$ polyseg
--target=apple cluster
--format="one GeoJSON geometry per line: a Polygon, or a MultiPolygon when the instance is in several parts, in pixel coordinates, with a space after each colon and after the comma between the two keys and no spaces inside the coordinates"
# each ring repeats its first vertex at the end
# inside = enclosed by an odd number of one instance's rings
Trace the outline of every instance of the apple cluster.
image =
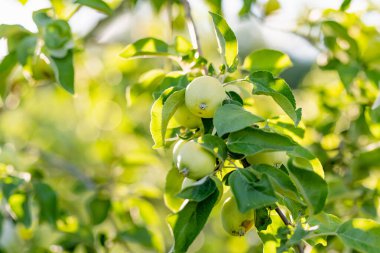
{"type": "MultiPolygon", "coordinates": [[[[216,111],[227,97],[226,91],[221,82],[216,78],[209,76],[202,76],[194,79],[187,87],[185,93],[185,102],[178,107],[173,117],[180,125],[190,129],[201,128],[202,124],[201,118],[213,118],[216,111]]],[[[174,146],[173,151],[173,161],[179,171],[185,178],[182,184],[182,189],[192,186],[199,180],[207,176],[214,177],[219,193],[219,201],[223,194],[223,185],[221,181],[213,175],[216,169],[216,156],[195,140],[184,140],[180,139],[174,146]]],[[[223,228],[230,234],[234,236],[242,236],[253,227],[255,218],[255,211],[251,210],[245,213],[240,212],[234,197],[228,197],[223,205],[221,214],[223,228]]]]}

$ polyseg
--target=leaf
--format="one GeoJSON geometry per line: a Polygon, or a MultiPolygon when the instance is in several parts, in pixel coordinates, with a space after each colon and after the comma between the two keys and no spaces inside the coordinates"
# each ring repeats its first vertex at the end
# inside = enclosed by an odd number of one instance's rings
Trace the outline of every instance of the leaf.
{"type": "Polygon", "coordinates": [[[277,76],[286,69],[293,66],[292,62],[289,57],[289,56],[279,51],[270,49],[261,49],[251,53],[245,58],[244,62],[243,67],[252,73],[258,71],[265,71],[272,72],[273,76],[277,76]]]}
{"type": "Polygon", "coordinates": [[[202,142],[200,142],[203,147],[213,153],[222,161],[224,161],[227,157],[227,148],[225,143],[224,140],[217,136],[209,134],[205,134],[202,138],[202,142]]]}
{"type": "Polygon", "coordinates": [[[122,231],[118,233],[117,238],[119,240],[125,241],[128,242],[132,242],[140,244],[146,247],[151,248],[153,247],[153,239],[151,234],[147,228],[142,226],[136,226],[136,225],[128,229],[122,231]]]}
{"type": "Polygon", "coordinates": [[[318,229],[313,233],[317,234],[321,234],[319,233],[326,234],[335,234],[341,223],[341,221],[337,216],[323,212],[319,213],[319,214],[311,216],[308,220],[308,224],[311,226],[318,226],[318,229]]]}
{"type": "Polygon", "coordinates": [[[170,252],[175,253],[185,253],[189,247],[203,228],[217,200],[219,195],[218,191],[214,191],[214,193],[204,200],[200,202],[196,202],[192,201],[187,202],[179,212],[168,217],[168,221],[172,230],[174,237],[174,244],[170,252]]]}
{"type": "Polygon", "coordinates": [[[75,3],[87,6],[94,9],[104,13],[104,14],[111,15],[113,11],[112,10],[108,5],[108,4],[101,0],[75,0],[74,3],[75,3]]]}
{"type": "Polygon", "coordinates": [[[23,65],[26,65],[28,57],[30,57],[34,55],[36,44],[37,46],[37,37],[33,36],[27,36],[20,41],[17,47],[16,51],[18,62],[23,65]]]}
{"type": "Polygon", "coordinates": [[[20,25],[15,25],[1,24],[0,27],[0,38],[8,38],[6,39],[19,35],[25,35],[23,36],[30,34],[30,31],[29,31],[22,26],[20,25]]]}
{"type": "Polygon", "coordinates": [[[182,36],[176,36],[175,39],[175,48],[176,52],[184,54],[188,54],[192,49],[193,51],[193,47],[190,41],[189,41],[185,38],[182,36]]]}
{"type": "Polygon", "coordinates": [[[342,4],[340,6],[340,11],[345,11],[350,7],[351,1],[352,0],[343,0],[342,4]]]}
{"type": "Polygon", "coordinates": [[[380,92],[379,92],[376,99],[371,108],[371,109],[370,113],[371,117],[372,120],[377,123],[380,122],[380,92]]]}
{"type": "Polygon", "coordinates": [[[107,218],[109,210],[110,210],[111,206],[111,202],[109,198],[104,196],[98,195],[99,194],[95,195],[90,199],[89,200],[86,205],[88,213],[89,213],[90,219],[93,225],[97,225],[101,223],[107,218]]]}
{"type": "Polygon", "coordinates": [[[8,200],[10,207],[15,214],[18,220],[26,227],[30,227],[32,221],[30,203],[28,194],[12,194],[8,200]]]}
{"type": "Polygon", "coordinates": [[[237,131],[245,128],[254,124],[258,122],[264,121],[264,119],[249,112],[244,109],[240,106],[233,104],[226,104],[217,109],[213,121],[215,127],[219,136],[223,136],[224,134],[237,131]]]}
{"type": "Polygon", "coordinates": [[[239,61],[238,56],[238,43],[236,37],[234,33],[223,17],[215,13],[209,12],[212,18],[217,38],[219,49],[225,60],[227,66],[228,72],[234,72],[236,69],[239,61]]]}
{"type": "Polygon", "coordinates": [[[25,5],[28,1],[29,0],[17,0],[23,5],[25,5]]]}
{"type": "Polygon", "coordinates": [[[301,108],[296,109],[296,102],[293,94],[290,88],[284,79],[278,78],[274,78],[270,72],[262,71],[257,71],[259,72],[252,73],[247,80],[251,82],[254,86],[253,90],[253,94],[271,96],[274,100],[293,121],[296,126],[297,126],[301,119],[301,108]]]}
{"type": "Polygon", "coordinates": [[[8,90],[9,89],[7,79],[8,81],[8,76],[10,75],[17,63],[17,57],[16,52],[10,52],[9,54],[4,57],[0,64],[0,70],[1,68],[0,75],[0,95],[3,99],[7,94],[8,90]]]}
{"type": "Polygon", "coordinates": [[[55,77],[57,82],[67,91],[72,94],[74,93],[74,76],[73,55],[73,50],[69,50],[66,56],[62,58],[59,58],[51,56],[49,57],[51,61],[51,65],[54,71],[55,77]]]}
{"type": "Polygon", "coordinates": [[[257,165],[253,165],[251,166],[253,169],[261,174],[263,174],[267,175],[276,193],[277,193],[283,196],[283,197],[287,197],[297,201],[299,201],[299,197],[297,193],[297,189],[292,182],[289,176],[284,172],[280,169],[266,164],[261,164],[257,165]]]}
{"type": "Polygon", "coordinates": [[[277,202],[277,199],[271,184],[267,176],[263,174],[260,179],[256,177],[251,168],[247,168],[243,169],[238,169],[231,173],[228,179],[228,182],[231,188],[232,192],[236,199],[239,209],[242,213],[246,212],[251,209],[256,209],[268,206],[277,202]]]}
{"type": "Polygon", "coordinates": [[[349,64],[339,64],[337,67],[337,71],[342,82],[347,90],[349,90],[350,87],[355,78],[359,72],[360,70],[360,66],[356,63],[351,63],[349,64]]]}
{"type": "Polygon", "coordinates": [[[338,237],[343,241],[345,245],[359,251],[369,253],[378,253],[380,246],[380,224],[372,220],[366,219],[361,219],[353,219],[346,222],[342,224],[339,228],[337,232],[338,237]]]}
{"type": "Polygon", "coordinates": [[[167,174],[165,182],[165,188],[164,197],[165,205],[173,212],[175,212],[179,210],[183,202],[183,200],[176,197],[177,194],[181,191],[183,179],[184,179],[183,175],[178,172],[180,171],[176,168],[172,168],[167,174]]]}
{"type": "Polygon", "coordinates": [[[306,149],[301,146],[289,138],[276,133],[263,131],[263,130],[250,127],[230,134],[227,140],[227,148],[232,152],[246,155],[253,155],[265,151],[286,151],[289,156],[298,157],[308,160],[311,164],[313,172],[314,171],[322,177],[324,176],[323,169],[318,159],[306,149]]]}
{"type": "Polygon", "coordinates": [[[185,188],[179,193],[176,196],[184,199],[188,199],[196,202],[200,202],[207,198],[208,197],[213,193],[214,193],[216,189],[216,185],[214,181],[209,177],[207,176],[196,182],[190,186],[185,188]]]}
{"type": "Polygon", "coordinates": [[[289,162],[287,168],[291,179],[306,203],[310,214],[316,214],[322,211],[324,207],[326,200],[328,192],[327,184],[321,176],[310,170],[302,169],[296,167],[289,162]]]}
{"type": "Polygon", "coordinates": [[[141,39],[125,47],[119,56],[129,59],[143,57],[167,56],[170,56],[169,51],[168,53],[169,48],[168,44],[158,39],[148,37],[150,38],[147,38],[141,39]]]}
{"type": "Polygon", "coordinates": [[[39,213],[40,221],[46,221],[50,223],[51,225],[55,226],[58,215],[58,207],[57,196],[54,190],[48,185],[44,183],[38,182],[33,184],[34,188],[35,195],[40,209],[39,213]]]}
{"type": "Polygon", "coordinates": [[[155,101],[152,107],[151,112],[151,116],[150,131],[152,136],[155,143],[154,148],[159,148],[165,146],[165,137],[168,124],[170,119],[174,114],[178,106],[182,104],[184,100],[185,93],[185,89],[180,90],[176,91],[169,95],[169,96],[164,103],[164,98],[168,96],[166,95],[172,91],[173,91],[173,88],[169,88],[155,101]]]}

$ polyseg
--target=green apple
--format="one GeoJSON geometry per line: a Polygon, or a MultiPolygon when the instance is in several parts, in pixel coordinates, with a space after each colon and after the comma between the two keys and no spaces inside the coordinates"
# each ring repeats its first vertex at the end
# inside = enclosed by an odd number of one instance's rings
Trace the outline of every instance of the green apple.
{"type": "Polygon", "coordinates": [[[271,152],[262,152],[252,155],[247,156],[247,161],[251,164],[267,164],[271,165],[280,164],[286,164],[288,157],[285,151],[275,151],[271,152]]]}
{"type": "Polygon", "coordinates": [[[178,153],[174,159],[178,169],[185,177],[196,180],[213,173],[215,166],[215,156],[210,152],[205,149],[198,143],[194,141],[189,141],[179,147],[178,153]]]}
{"type": "Polygon", "coordinates": [[[200,117],[196,116],[192,113],[189,110],[185,104],[182,104],[182,105],[178,107],[174,115],[173,116],[174,120],[180,125],[191,129],[198,128],[202,125],[202,121],[200,117]]]}
{"type": "Polygon", "coordinates": [[[173,160],[174,164],[177,164],[177,159],[179,152],[181,148],[186,142],[182,139],[178,140],[175,144],[173,148],[173,160]]]}
{"type": "Polygon", "coordinates": [[[220,81],[214,77],[208,76],[196,77],[186,88],[185,97],[185,102],[188,109],[195,115],[202,118],[213,118],[216,111],[222,104],[223,100],[226,99],[226,95],[225,90],[220,81]]]}
{"type": "Polygon", "coordinates": [[[238,208],[236,201],[234,197],[229,197],[223,204],[221,213],[222,219],[222,224],[225,231],[231,235],[236,236],[242,236],[246,234],[254,225],[255,219],[255,211],[252,209],[244,213],[241,213],[238,208]]]}

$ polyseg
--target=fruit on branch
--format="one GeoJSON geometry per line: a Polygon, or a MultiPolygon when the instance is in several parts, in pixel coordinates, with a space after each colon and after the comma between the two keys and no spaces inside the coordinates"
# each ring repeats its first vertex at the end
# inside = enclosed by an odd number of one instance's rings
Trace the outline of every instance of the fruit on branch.
{"type": "Polygon", "coordinates": [[[177,159],[179,152],[181,148],[186,142],[182,139],[178,140],[175,144],[173,148],[173,161],[176,166],[177,164],[177,159]]]}
{"type": "Polygon", "coordinates": [[[183,144],[179,144],[179,146],[174,148],[173,153],[175,163],[180,172],[186,177],[196,180],[213,173],[215,166],[215,156],[211,153],[202,147],[202,145],[194,141],[190,141],[183,144]]]}
{"type": "Polygon", "coordinates": [[[234,197],[230,197],[223,203],[222,212],[221,210],[222,223],[223,227],[228,234],[235,236],[242,236],[246,234],[253,226],[255,221],[255,211],[252,209],[244,213],[241,213],[238,208],[236,201],[234,197]]]}
{"type": "Polygon", "coordinates": [[[196,77],[186,88],[185,99],[186,107],[195,115],[202,118],[211,118],[214,116],[215,112],[221,105],[223,101],[227,97],[224,88],[219,80],[213,77],[209,76],[196,77]]]}
{"type": "Polygon", "coordinates": [[[193,184],[197,182],[198,181],[185,177],[182,183],[182,187],[181,188],[182,190],[193,185],[193,184]]]}
{"type": "Polygon", "coordinates": [[[198,128],[202,125],[202,121],[200,117],[196,116],[192,113],[189,110],[184,103],[182,105],[178,107],[173,117],[178,124],[187,128],[194,129],[194,128],[198,128]]]}

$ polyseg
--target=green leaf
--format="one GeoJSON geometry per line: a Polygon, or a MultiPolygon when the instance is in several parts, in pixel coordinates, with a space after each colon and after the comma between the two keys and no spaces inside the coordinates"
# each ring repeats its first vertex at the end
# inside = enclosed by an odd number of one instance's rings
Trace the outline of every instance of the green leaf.
{"type": "Polygon", "coordinates": [[[109,198],[98,194],[96,194],[90,199],[89,200],[86,205],[92,224],[97,225],[101,223],[107,218],[109,210],[110,210],[111,206],[111,202],[109,198]]]}
{"type": "Polygon", "coordinates": [[[233,104],[226,104],[217,109],[213,121],[215,127],[219,136],[222,136],[227,133],[238,131],[254,124],[258,122],[264,121],[264,119],[249,112],[240,106],[233,104]]]}
{"type": "Polygon", "coordinates": [[[186,54],[188,54],[192,49],[193,51],[193,47],[190,41],[189,41],[185,38],[181,36],[176,36],[175,39],[175,51],[179,53],[186,54]]]}
{"type": "Polygon", "coordinates": [[[10,206],[10,207],[15,214],[18,220],[26,227],[30,227],[32,219],[31,214],[29,198],[29,194],[23,194],[19,193],[21,194],[15,194],[11,195],[8,201],[10,206]]]}
{"type": "Polygon", "coordinates": [[[101,0],[75,0],[74,3],[75,3],[87,6],[91,8],[99,11],[105,13],[103,14],[111,15],[113,11],[112,10],[108,5],[108,4],[101,0]]]}
{"type": "Polygon", "coordinates": [[[286,69],[293,66],[292,62],[289,57],[289,56],[279,51],[274,50],[270,49],[261,49],[251,53],[245,58],[244,62],[243,67],[252,73],[258,71],[266,71],[270,72],[275,76],[277,76],[286,69]]]}
{"type": "Polygon", "coordinates": [[[73,50],[69,50],[66,56],[62,58],[58,58],[56,57],[50,56],[51,63],[51,67],[53,68],[56,80],[65,90],[72,94],[74,93],[74,76],[73,55],[73,50]]]}
{"type": "Polygon", "coordinates": [[[219,195],[218,191],[214,191],[214,193],[204,200],[200,202],[189,201],[179,212],[168,217],[168,221],[171,227],[174,237],[174,244],[170,252],[175,253],[185,253],[189,247],[203,228],[217,200],[219,195]]]}
{"type": "Polygon", "coordinates": [[[185,90],[183,88],[182,90],[173,92],[164,102],[164,100],[167,96],[167,94],[174,90],[173,88],[169,88],[155,101],[152,107],[151,112],[151,116],[150,131],[152,136],[155,143],[154,148],[159,148],[165,146],[165,139],[167,127],[170,119],[174,114],[178,106],[183,103],[185,94],[185,90]]]}
{"type": "Polygon", "coordinates": [[[36,198],[39,205],[39,213],[40,221],[46,221],[50,223],[51,225],[55,226],[58,215],[58,207],[57,196],[54,190],[48,185],[44,183],[43,183],[38,182],[33,184],[36,198]]]}
{"type": "Polygon", "coordinates": [[[42,10],[38,10],[34,12],[33,13],[33,20],[34,22],[37,26],[40,31],[42,31],[44,27],[45,27],[47,23],[48,23],[53,19],[46,13],[50,10],[48,9],[40,9],[42,10]]]}
{"type": "Polygon", "coordinates": [[[213,153],[222,161],[224,161],[227,157],[227,148],[225,143],[224,140],[217,136],[209,134],[205,134],[202,138],[202,142],[200,142],[203,147],[213,153]]]}
{"type": "Polygon", "coordinates": [[[168,56],[170,56],[169,51],[168,53],[169,48],[168,44],[164,42],[161,40],[154,38],[145,38],[137,41],[131,44],[130,44],[124,48],[120,55],[121,56],[128,59],[143,57],[168,56]]]}
{"type": "Polygon", "coordinates": [[[48,22],[47,22],[44,29],[44,38],[45,46],[49,49],[61,49],[72,39],[71,30],[70,26],[67,21],[63,20],[52,20],[48,22]]]}
{"type": "Polygon", "coordinates": [[[335,234],[337,230],[341,224],[341,221],[337,216],[323,212],[320,213],[312,216],[308,218],[308,224],[311,226],[318,226],[318,229],[313,233],[316,234],[335,234]]]}
{"type": "Polygon", "coordinates": [[[21,40],[16,49],[17,58],[19,63],[23,65],[26,65],[27,63],[27,59],[32,56],[34,55],[36,44],[37,46],[37,37],[33,36],[27,36],[21,40]]]}
{"type": "Polygon", "coordinates": [[[360,66],[356,63],[351,63],[349,64],[339,64],[337,67],[337,71],[342,82],[347,90],[349,90],[350,87],[355,78],[359,72],[360,70],[360,66]]]}
{"type": "Polygon", "coordinates": [[[380,92],[379,92],[376,99],[371,108],[371,109],[370,113],[371,117],[372,120],[377,123],[380,122],[380,92]]]}
{"type": "Polygon", "coordinates": [[[117,241],[118,240],[129,242],[132,242],[140,244],[146,247],[151,248],[153,247],[153,239],[151,234],[147,229],[146,227],[140,226],[136,226],[136,225],[128,229],[122,231],[118,233],[117,237],[117,241]]]}
{"type": "Polygon", "coordinates": [[[0,38],[6,38],[8,39],[12,37],[20,35],[20,34],[25,35],[31,34],[30,33],[30,32],[20,25],[15,25],[1,24],[0,27],[0,38]]]}
{"type": "Polygon", "coordinates": [[[183,200],[176,197],[177,195],[181,190],[184,177],[182,174],[180,174],[178,169],[174,167],[168,173],[166,177],[165,186],[164,198],[165,204],[172,212],[174,212],[178,211],[183,202],[183,200]]]}
{"type": "Polygon", "coordinates": [[[340,6],[340,11],[345,11],[350,7],[351,1],[352,0],[343,0],[342,4],[340,6]]]}
{"type": "Polygon", "coordinates": [[[215,182],[211,178],[207,176],[196,182],[190,186],[185,188],[181,192],[177,194],[177,198],[178,197],[185,199],[188,199],[196,202],[200,202],[207,198],[208,197],[217,190],[215,182]]]}
{"type": "Polygon", "coordinates": [[[359,251],[369,253],[375,253],[379,252],[380,246],[380,224],[372,220],[366,219],[361,219],[353,219],[346,222],[342,224],[339,228],[337,232],[338,237],[343,241],[345,245],[359,251]]]}
{"type": "Polygon", "coordinates": [[[23,5],[25,5],[28,1],[29,0],[17,0],[23,5]]]}
{"type": "Polygon", "coordinates": [[[9,88],[8,85],[8,76],[10,75],[17,63],[17,56],[16,52],[12,52],[5,56],[0,64],[0,70],[1,68],[0,75],[0,95],[3,99],[5,97],[7,93],[9,88]]]}
{"type": "Polygon", "coordinates": [[[284,79],[278,78],[274,78],[270,72],[264,71],[257,71],[259,72],[252,73],[247,80],[253,84],[253,94],[271,96],[274,100],[283,110],[294,122],[296,126],[297,126],[301,119],[301,108],[296,109],[296,102],[293,94],[290,88],[284,79]]]}
{"type": "Polygon", "coordinates": [[[299,197],[297,193],[297,189],[292,182],[288,174],[287,174],[280,169],[266,164],[261,164],[257,165],[253,165],[251,166],[253,169],[261,174],[263,174],[267,175],[276,193],[277,193],[283,196],[283,197],[287,197],[297,201],[299,201],[299,197]]]}
{"type": "Polygon", "coordinates": [[[301,146],[289,138],[276,133],[263,131],[263,130],[255,128],[246,128],[246,129],[236,132],[230,134],[227,140],[227,147],[231,152],[247,155],[253,155],[265,151],[286,151],[289,156],[298,157],[308,160],[311,164],[312,170],[319,174],[322,178],[324,175],[323,169],[318,159],[306,149],[301,146]]]}
{"type": "Polygon", "coordinates": [[[239,169],[232,172],[228,179],[228,182],[231,188],[232,192],[236,199],[239,209],[242,213],[246,212],[251,209],[256,209],[268,206],[277,202],[277,199],[271,184],[267,176],[263,174],[260,179],[257,178],[254,172],[251,168],[246,168],[244,169],[239,169]]]}
{"type": "Polygon", "coordinates": [[[234,33],[223,17],[215,13],[209,12],[212,18],[217,38],[219,49],[225,60],[227,66],[228,72],[234,72],[236,69],[239,61],[238,56],[238,43],[236,37],[234,33]]]}
{"type": "Polygon", "coordinates": [[[255,210],[255,228],[259,231],[264,230],[268,229],[267,228],[272,222],[270,215],[270,211],[266,208],[260,208],[255,210]]]}
{"type": "Polygon", "coordinates": [[[327,184],[321,176],[316,173],[312,171],[295,167],[292,163],[288,163],[287,168],[291,179],[306,203],[308,207],[309,214],[316,214],[322,211],[324,207],[326,200],[328,192],[327,184]]]}

